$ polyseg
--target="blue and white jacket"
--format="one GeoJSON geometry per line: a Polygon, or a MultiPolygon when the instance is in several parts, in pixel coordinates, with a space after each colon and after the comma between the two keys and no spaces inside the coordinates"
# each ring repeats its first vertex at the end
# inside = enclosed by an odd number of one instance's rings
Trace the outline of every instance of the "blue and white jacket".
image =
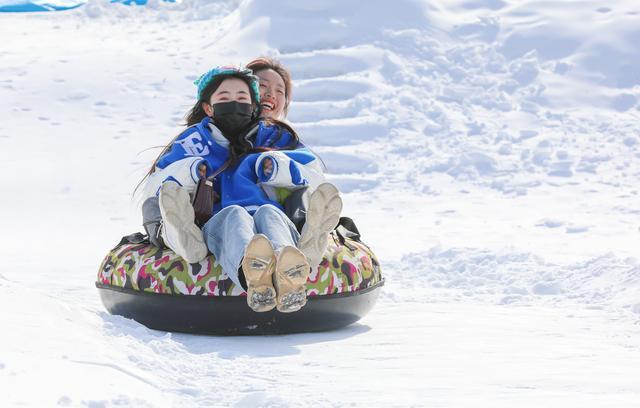
{"type": "MultiPolygon", "coordinates": [[[[252,214],[260,205],[271,204],[281,209],[281,205],[276,201],[275,188],[295,189],[305,187],[312,191],[325,180],[320,160],[301,143],[297,143],[294,150],[275,150],[262,153],[255,153],[244,156],[240,162],[226,169],[216,176],[213,187],[220,197],[220,201],[214,205],[214,213],[230,205],[240,205],[252,214]],[[272,160],[271,172],[265,173],[263,163],[267,158],[272,160]]],[[[143,199],[158,194],[161,184],[168,181],[176,182],[185,188],[190,194],[194,194],[199,179],[198,168],[203,162],[207,168],[207,176],[211,175],[225,163],[229,156],[228,146],[229,142],[207,117],[198,124],[190,127],[177,137],[170,149],[158,161],[154,172],[147,178],[143,192],[143,199]]],[[[247,134],[246,138],[256,147],[264,147],[276,149],[290,147],[294,140],[289,132],[277,125],[268,125],[261,120],[258,125],[247,134]]]]}

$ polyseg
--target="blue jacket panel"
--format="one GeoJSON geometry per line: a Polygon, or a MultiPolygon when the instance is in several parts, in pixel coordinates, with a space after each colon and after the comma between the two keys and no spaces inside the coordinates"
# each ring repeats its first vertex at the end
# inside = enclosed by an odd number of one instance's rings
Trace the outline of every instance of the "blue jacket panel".
{"type": "MultiPolygon", "coordinates": [[[[253,153],[247,155],[239,162],[221,172],[215,179],[214,188],[220,196],[220,201],[214,205],[214,213],[227,206],[236,205],[242,206],[252,213],[261,205],[270,204],[283,209],[279,203],[269,199],[259,184],[255,170],[255,165],[260,153],[253,153]]],[[[209,127],[211,119],[207,117],[198,124],[189,128],[179,135],[172,145],[170,150],[160,158],[157,164],[157,168],[162,169],[175,162],[190,157],[201,157],[207,167],[207,176],[210,176],[225,163],[229,156],[228,149],[216,142],[209,127]]],[[[286,148],[292,145],[294,139],[288,131],[276,125],[268,125],[260,120],[253,142],[254,147],[266,147],[276,149],[286,148]]],[[[314,155],[299,142],[293,147],[297,150],[283,150],[292,160],[304,165],[316,159],[314,155]]]]}

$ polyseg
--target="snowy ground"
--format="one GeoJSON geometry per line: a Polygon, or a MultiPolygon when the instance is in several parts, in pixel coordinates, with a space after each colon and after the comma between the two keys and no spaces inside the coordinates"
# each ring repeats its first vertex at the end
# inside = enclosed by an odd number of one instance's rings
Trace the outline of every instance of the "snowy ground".
{"type": "Polygon", "coordinates": [[[3,261],[0,265],[0,386],[6,406],[483,406],[502,407],[637,406],[640,395],[640,209],[638,205],[640,161],[640,5],[633,0],[564,2],[480,0],[333,2],[189,0],[173,4],[152,1],[145,7],[128,7],[98,0],[64,13],[0,14],[0,180],[4,190],[0,218],[3,261]],[[122,235],[141,229],[132,190],[157,152],[175,133],[194,96],[193,80],[213,64],[244,62],[262,53],[276,56],[291,69],[296,82],[289,120],[325,160],[332,178],[344,193],[345,213],[355,219],[364,237],[380,257],[387,282],[377,307],[360,323],[336,332],[284,336],[225,338],[163,333],[105,312],[93,284],[100,260],[122,235]]]}

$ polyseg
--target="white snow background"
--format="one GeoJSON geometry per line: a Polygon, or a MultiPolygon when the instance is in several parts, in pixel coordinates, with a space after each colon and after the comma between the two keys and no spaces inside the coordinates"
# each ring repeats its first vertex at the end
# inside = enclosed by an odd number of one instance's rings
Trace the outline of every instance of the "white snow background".
{"type": "Polygon", "coordinates": [[[184,1],[173,4],[153,0],[146,6],[127,6],[94,0],[74,10],[48,13],[0,13],[0,248],[0,406],[174,407],[201,406],[274,407],[286,406],[569,407],[640,407],[640,205],[640,4],[635,0],[594,1],[484,0],[303,1],[285,0],[184,1]],[[273,55],[291,69],[295,82],[289,118],[304,140],[324,158],[332,179],[344,193],[345,215],[351,216],[381,260],[386,283],[375,310],[355,325],[334,332],[260,337],[215,337],[158,332],[106,312],[93,285],[100,262],[121,236],[142,229],[132,191],[160,147],[180,131],[183,116],[195,99],[194,79],[215,64],[240,64],[260,55],[273,55]]]}

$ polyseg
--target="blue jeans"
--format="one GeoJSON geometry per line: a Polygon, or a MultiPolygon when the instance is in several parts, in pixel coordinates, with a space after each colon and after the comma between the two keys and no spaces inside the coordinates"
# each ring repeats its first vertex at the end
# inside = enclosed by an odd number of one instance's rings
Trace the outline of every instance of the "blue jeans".
{"type": "Polygon", "coordinates": [[[264,234],[271,242],[276,251],[286,246],[297,246],[300,236],[293,222],[279,209],[272,205],[261,205],[252,216],[249,212],[242,207],[234,205],[224,208],[213,216],[203,227],[204,238],[209,251],[213,254],[223,270],[238,287],[243,287],[239,277],[239,270],[246,247],[255,234],[264,234]]]}

